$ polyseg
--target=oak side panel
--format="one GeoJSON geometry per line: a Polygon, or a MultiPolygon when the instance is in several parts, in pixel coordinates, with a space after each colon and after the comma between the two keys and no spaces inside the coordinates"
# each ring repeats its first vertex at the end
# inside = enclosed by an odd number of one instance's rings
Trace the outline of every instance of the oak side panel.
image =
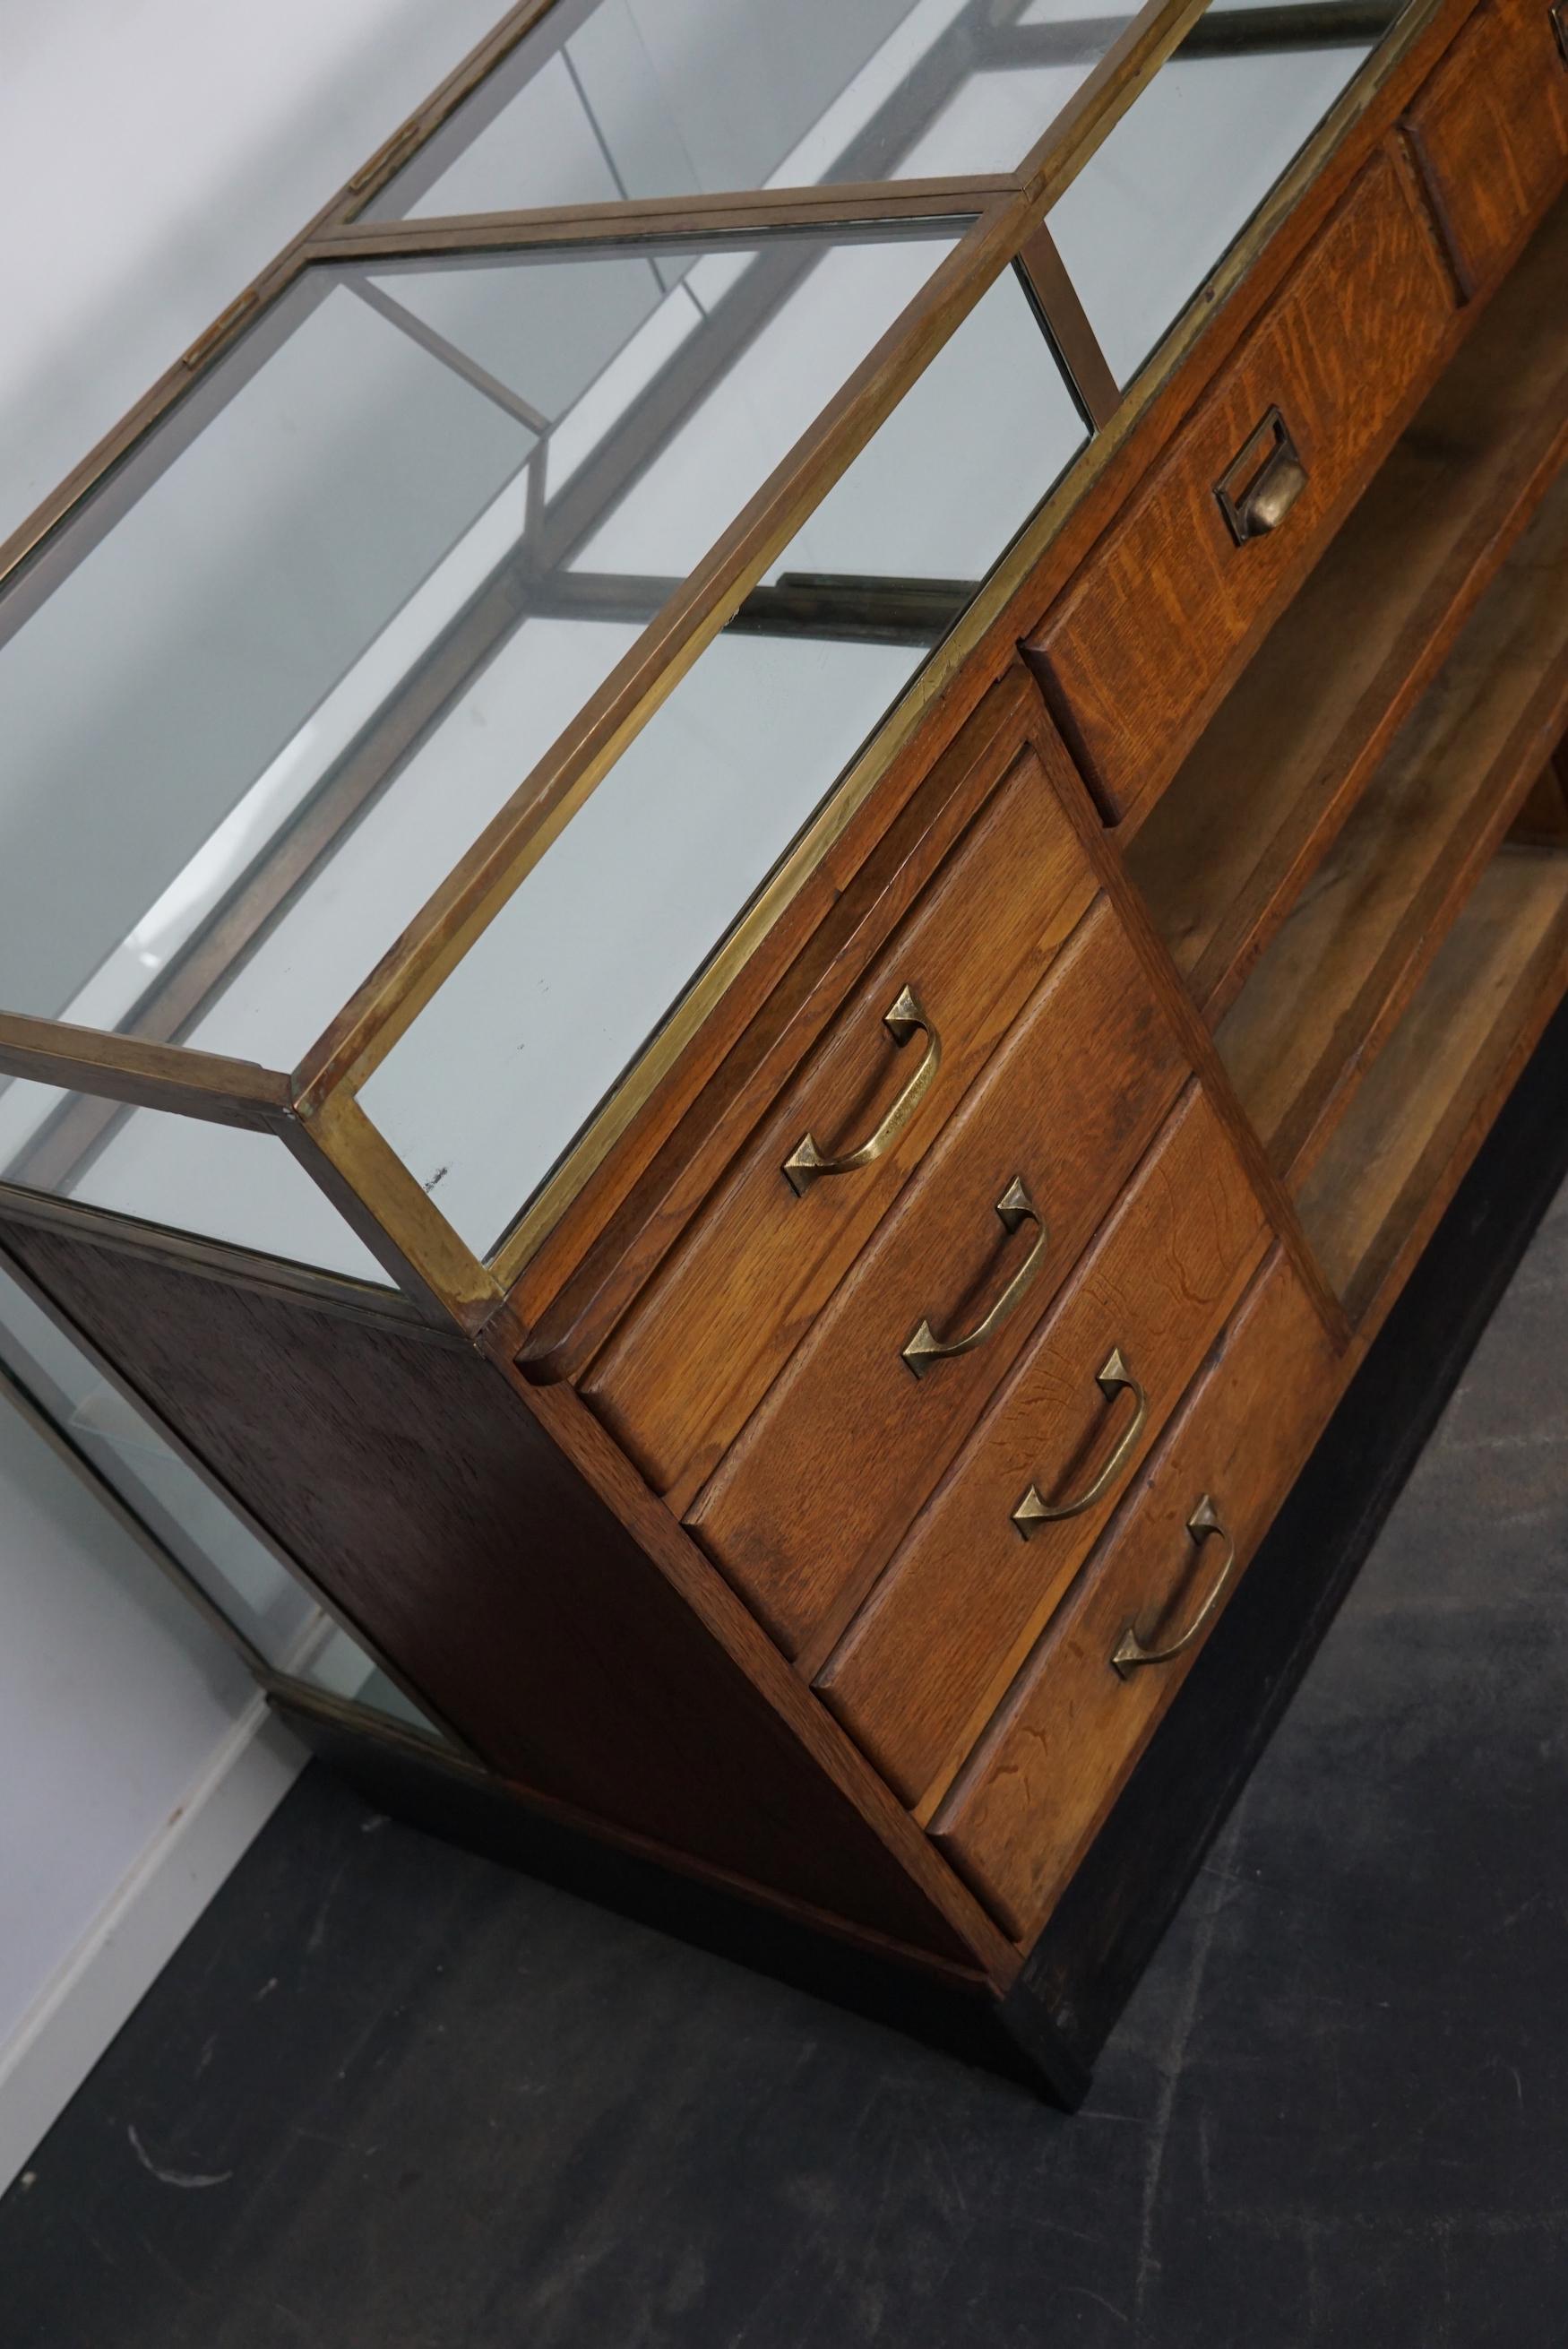
{"type": "Polygon", "coordinates": [[[8,1218],[0,1224],[3,1247],[335,1602],[493,1768],[611,1823],[913,1946],[963,1960],[973,1954],[686,1604],[493,1365],[459,1342],[337,1315],[317,1305],[8,1218]]]}

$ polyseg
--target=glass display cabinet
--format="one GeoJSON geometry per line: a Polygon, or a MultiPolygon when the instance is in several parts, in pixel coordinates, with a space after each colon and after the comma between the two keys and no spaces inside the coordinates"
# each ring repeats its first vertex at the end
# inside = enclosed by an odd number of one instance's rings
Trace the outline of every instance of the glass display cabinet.
{"type": "Polygon", "coordinates": [[[1528,1116],[1568,965],[1563,489],[1568,32],[1538,0],[1212,0],[1097,15],[1057,0],[874,0],[781,10],[748,0],[525,0],[0,552],[0,1365],[234,1634],[290,1716],[402,1806],[1072,2093],[1265,1719],[1237,1658],[1274,1644],[1271,1688],[1303,1667],[1308,1628],[1269,1595],[1324,1448],[1429,1285],[1455,1188],[1485,1176],[1499,1115],[1528,1116]],[[1193,1785],[1139,1897],[1127,1893],[1149,1790],[1193,1785]]]}

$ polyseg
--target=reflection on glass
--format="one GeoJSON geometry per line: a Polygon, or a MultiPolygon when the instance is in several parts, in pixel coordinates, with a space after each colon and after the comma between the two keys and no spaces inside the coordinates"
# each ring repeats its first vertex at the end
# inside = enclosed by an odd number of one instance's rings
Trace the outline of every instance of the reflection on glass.
{"type": "Polygon", "coordinates": [[[435,1729],[346,1633],[330,1622],[315,1601],[236,1513],[173,1449],[150,1417],[101,1374],[88,1356],[9,1275],[0,1270],[0,1371],[60,1430],[71,1445],[239,1633],[268,1669],[368,1708],[435,1737],[435,1729]]]}
{"type": "MultiPolygon", "coordinates": [[[[1010,272],[992,288],[799,532],[730,626],[696,663],[365,1087],[364,1107],[471,1247],[490,1252],[681,995],[1084,440],[1086,430],[1023,294],[1010,272]]],[[[669,520],[659,499],[630,494],[584,552],[593,579],[634,576],[657,561],[669,520]]],[[[460,705],[425,754],[438,763],[509,728],[502,712],[531,691],[523,664],[535,624],[517,636],[481,679],[484,724],[476,730],[460,705]]],[[[670,452],[679,506],[731,495],[703,481],[705,459],[723,476],[724,438],[697,432],[670,452]]]]}
{"type": "Polygon", "coordinates": [[[281,1140],[273,1135],[215,1125],[161,1111],[129,1109],[112,1102],[26,1081],[0,1080],[0,1180],[215,1241],[387,1288],[393,1282],[281,1140]]]}
{"type": "Polygon", "coordinates": [[[1245,9],[1234,32],[1224,22],[1243,0],[1217,0],[1182,49],[1158,73],[1052,210],[1049,225],[1114,374],[1127,385],[1177,318],[1377,44],[1359,0],[1343,13],[1344,32],[1321,31],[1332,6],[1312,5],[1315,46],[1290,36],[1290,0],[1272,11],[1273,27],[1259,34],[1253,11],[1245,9]]]}
{"type": "Polygon", "coordinates": [[[272,1668],[287,1669],[321,1612],[313,1599],[234,1513],[168,1444],[154,1424],[100,1373],[88,1356],[9,1276],[0,1271],[0,1362],[272,1668]]]}
{"type": "Polygon", "coordinates": [[[837,182],[1013,171],[1041,138],[1119,33],[1130,13],[1057,0],[562,0],[368,208],[377,218],[418,217],[837,182]]]}
{"type": "Polygon", "coordinates": [[[394,1723],[444,1744],[448,1743],[424,1714],[344,1630],[324,1623],[321,1637],[296,1661],[290,1676],[309,1688],[357,1708],[373,1712],[394,1723]]]}

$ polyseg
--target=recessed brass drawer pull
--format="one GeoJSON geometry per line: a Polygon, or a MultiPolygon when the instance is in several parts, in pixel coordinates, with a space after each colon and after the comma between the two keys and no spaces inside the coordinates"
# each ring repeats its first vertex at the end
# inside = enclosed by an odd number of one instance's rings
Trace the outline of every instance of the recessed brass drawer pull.
{"type": "Polygon", "coordinates": [[[1077,1516],[1095,1505],[1110,1488],[1129,1461],[1148,1416],[1148,1396],[1128,1370],[1119,1349],[1114,1350],[1096,1375],[1096,1381],[1110,1402],[1124,1389],[1131,1393],[1136,1403],[1133,1417],[1101,1471],[1087,1489],[1070,1502],[1056,1506],[1047,1505],[1037,1485],[1032,1484],[1012,1514],[1012,1521],[1026,1540],[1040,1526],[1077,1516]]]}
{"type": "Polygon", "coordinates": [[[1555,4],[1549,9],[1549,16],[1564,66],[1568,67],[1568,6],[1563,0],[1555,0],[1555,4]]]}
{"type": "Polygon", "coordinates": [[[1215,494],[1233,539],[1239,546],[1271,533],[1284,522],[1307,484],[1308,476],[1279,408],[1272,406],[1216,484],[1215,494]]]}
{"type": "Polygon", "coordinates": [[[871,1136],[855,1150],[837,1158],[823,1157],[811,1133],[808,1132],[782,1168],[796,1195],[803,1195],[819,1178],[850,1174],[885,1156],[909,1124],[938,1071],[942,1050],[939,1035],[911,989],[906,985],[884,1017],[883,1023],[900,1050],[918,1032],[927,1037],[927,1047],[911,1079],[871,1136]]]}
{"type": "Polygon", "coordinates": [[[1110,1661],[1124,1679],[1140,1666],[1165,1664],[1180,1656],[1196,1642],[1215,1612],[1233,1574],[1236,1562],[1236,1547],[1219,1521],[1212,1496],[1203,1495],[1187,1522],[1187,1531],[1200,1548],[1211,1535],[1223,1544],[1225,1553],[1221,1568],[1208,1596],[1185,1631],[1170,1645],[1153,1651],[1141,1646],[1134,1625],[1130,1623],[1110,1661]]]}
{"type": "Polygon", "coordinates": [[[918,1379],[938,1360],[965,1354],[983,1345],[1005,1322],[1022,1299],[1037,1273],[1049,1243],[1048,1228],[1030,1198],[1021,1176],[1017,1176],[996,1204],[995,1211],[1009,1237],[1016,1234],[1027,1223],[1037,1226],[1037,1236],[1021,1268],[977,1326],[960,1339],[943,1341],[934,1333],[928,1319],[923,1319],[902,1350],[902,1357],[918,1379]]]}

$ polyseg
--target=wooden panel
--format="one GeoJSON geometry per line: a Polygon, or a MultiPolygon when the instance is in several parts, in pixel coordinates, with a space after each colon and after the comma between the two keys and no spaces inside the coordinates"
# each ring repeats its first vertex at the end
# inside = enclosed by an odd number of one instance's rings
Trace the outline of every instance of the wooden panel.
{"type": "Polygon", "coordinates": [[[1338,1385],[1338,1365],[1306,1295],[1278,1254],[1261,1275],[1233,1329],[1073,1596],[1054,1622],[1002,1715],[933,1824],[933,1836],[1016,1940],[1027,1943],[1037,1932],[1202,1644],[1202,1639],[1171,1662],[1119,1674],[1110,1661],[1131,1625],[1146,1646],[1174,1642],[1213,1589],[1228,1539],[1243,1570],[1327,1417],[1338,1385]],[[1224,1531],[1194,1540],[1187,1523],[1205,1495],[1224,1531]]]}
{"type": "Polygon", "coordinates": [[[1542,771],[1524,800],[1511,833],[1511,839],[1526,844],[1568,847],[1568,750],[1560,749],[1542,771]]]}
{"type": "Polygon", "coordinates": [[[800,1741],[773,1711],[612,1508],[590,1487],[501,1371],[459,1341],[340,1316],[315,1303],[7,1217],[0,1222],[3,1247],[266,1529],[490,1764],[550,1796],[899,1940],[963,1959],[966,1947],[800,1741]]]}
{"type": "Polygon", "coordinates": [[[1108,815],[1119,818],[1169,779],[1247,651],[1300,579],[1439,351],[1452,318],[1452,289],[1407,181],[1387,151],[1375,157],[1300,265],[1025,649],[1055,714],[1108,815]],[[1307,472],[1306,487],[1272,533],[1235,543],[1215,491],[1274,406],[1283,414],[1307,472]]]}
{"type": "Polygon", "coordinates": [[[1216,1040],[1237,1092],[1283,1174],[1298,1176],[1326,1139],[1360,1076],[1411,994],[1559,732],[1568,700],[1568,473],[1562,477],[1395,744],[1341,835],[1221,1025],[1216,1040]]]}
{"type": "Polygon", "coordinates": [[[1462,287],[1471,295],[1490,285],[1568,172],[1568,53],[1547,0],[1485,0],[1428,81],[1410,109],[1406,122],[1462,287]]]}
{"type": "Polygon", "coordinates": [[[996,1706],[1076,1571],[1102,1531],[1262,1255],[1268,1237],[1264,1216],[1213,1109],[1194,1087],[1158,1142],[1078,1272],[816,1684],[903,1799],[922,1806],[942,1792],[996,1706]],[[1011,1514],[1031,1485],[1054,1506],[1090,1487],[1135,1423],[1137,1403],[1127,1389],[1107,1394],[1096,1378],[1114,1348],[1148,1401],[1140,1435],[1107,1494],[1092,1507],[1021,1536],[1011,1514]]]}
{"type": "Polygon", "coordinates": [[[1051,956],[1088,905],[1095,885],[1087,860],[1035,753],[1027,748],[854,993],[797,1081],[787,1088],[688,1237],[584,1382],[583,1393],[662,1492],[681,1482],[695,1491],[720,1457],[954,1109],[1051,956]],[[782,1169],[808,1132],[826,1155],[851,1150],[877,1127],[930,1049],[924,1033],[895,1046],[883,1016],[908,988],[942,1040],[937,1072],[909,1125],[883,1157],[846,1175],[820,1178],[798,1196],[782,1169]]]}
{"type": "Polygon", "coordinates": [[[1130,939],[1103,902],[1081,924],[1006,1041],[692,1510],[688,1522],[787,1651],[814,1668],[892,1550],[1063,1280],[1188,1073],[1130,939]],[[913,1376],[902,1351],[923,1319],[943,1337],[972,1330],[1016,1273],[1033,1243],[1028,1226],[1009,1237],[995,1210],[1020,1175],[1050,1231],[1038,1276],[1012,1315],[984,1346],[913,1376]]]}
{"type": "Polygon", "coordinates": [[[1316,567],[1263,643],[1126,852],[1128,866],[1199,1003],[1216,1022],[1330,843],[1392,739],[1532,515],[1568,450],[1568,307],[1559,297],[1568,276],[1568,200],[1560,204],[1398,441],[1316,567]]]}
{"type": "Polygon", "coordinates": [[[1496,1103],[1568,984],[1568,855],[1560,851],[1503,848],[1486,873],[1301,1195],[1301,1214],[1328,1276],[1359,1319],[1382,1318],[1425,1232],[1430,1229],[1479,1144],[1496,1103]]]}

